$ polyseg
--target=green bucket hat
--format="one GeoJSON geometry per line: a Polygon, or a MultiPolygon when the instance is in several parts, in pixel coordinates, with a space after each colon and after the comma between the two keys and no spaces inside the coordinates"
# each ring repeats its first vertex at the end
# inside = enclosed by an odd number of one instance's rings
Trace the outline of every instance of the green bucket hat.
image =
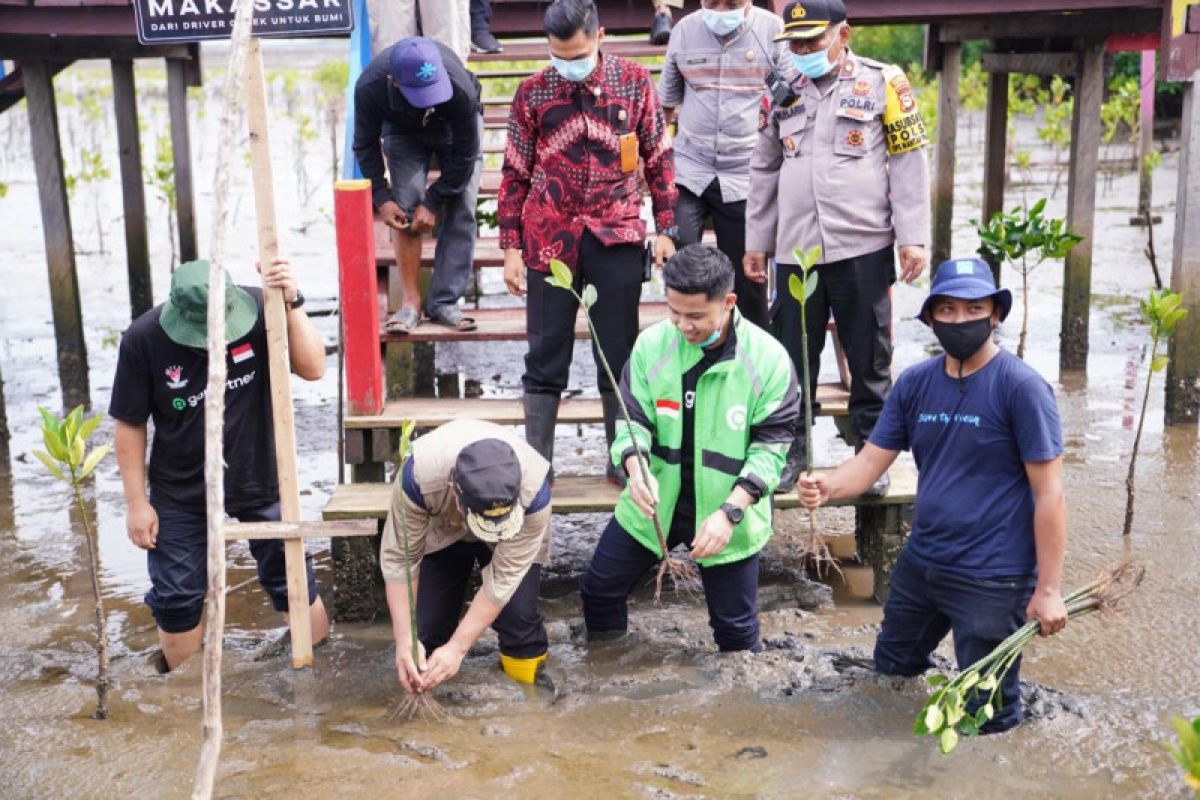
{"type": "MultiPolygon", "coordinates": [[[[163,308],[160,318],[161,327],[173,341],[184,346],[202,349],[207,349],[207,310],[210,266],[208,260],[197,260],[181,264],[173,273],[170,295],[163,308]]],[[[246,336],[254,325],[258,317],[257,303],[251,295],[235,285],[226,270],[225,281],[226,344],[246,336]]]]}

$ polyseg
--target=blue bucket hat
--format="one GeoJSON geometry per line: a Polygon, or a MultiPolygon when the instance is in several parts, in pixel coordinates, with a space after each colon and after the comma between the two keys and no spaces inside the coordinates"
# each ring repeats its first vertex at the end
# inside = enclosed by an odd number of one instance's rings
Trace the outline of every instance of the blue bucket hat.
{"type": "Polygon", "coordinates": [[[945,296],[965,300],[974,300],[991,297],[1000,310],[1000,322],[1007,318],[1012,306],[1012,293],[1006,289],[997,289],[991,268],[986,262],[978,258],[949,259],[938,266],[930,288],[930,294],[923,304],[917,318],[928,326],[930,324],[926,318],[934,298],[938,296],[945,296]]]}
{"type": "Polygon", "coordinates": [[[424,37],[411,37],[400,41],[392,47],[389,59],[390,72],[403,96],[409,103],[418,108],[427,108],[447,102],[453,96],[453,86],[444,65],[441,51],[435,42],[424,37]]]}

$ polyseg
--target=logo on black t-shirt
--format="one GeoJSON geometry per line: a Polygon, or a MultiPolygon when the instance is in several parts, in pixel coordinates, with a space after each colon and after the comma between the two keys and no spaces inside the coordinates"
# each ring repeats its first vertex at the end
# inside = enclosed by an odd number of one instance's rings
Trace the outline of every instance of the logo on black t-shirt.
{"type": "Polygon", "coordinates": [[[179,389],[184,388],[187,384],[189,380],[181,378],[182,370],[182,366],[171,366],[166,369],[165,373],[168,379],[166,384],[168,388],[175,389],[179,389]]]}
{"type": "Polygon", "coordinates": [[[231,357],[234,363],[241,363],[255,356],[250,342],[244,344],[230,350],[231,357]]]}

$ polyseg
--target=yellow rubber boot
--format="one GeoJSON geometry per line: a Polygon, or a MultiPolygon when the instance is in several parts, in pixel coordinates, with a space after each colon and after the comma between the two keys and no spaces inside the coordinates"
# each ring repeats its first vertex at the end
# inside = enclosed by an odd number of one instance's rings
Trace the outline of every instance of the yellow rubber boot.
{"type": "Polygon", "coordinates": [[[538,656],[530,658],[516,658],[501,654],[500,659],[501,667],[504,673],[517,682],[532,685],[535,681],[538,669],[541,665],[547,661],[548,654],[544,653],[538,656]]]}

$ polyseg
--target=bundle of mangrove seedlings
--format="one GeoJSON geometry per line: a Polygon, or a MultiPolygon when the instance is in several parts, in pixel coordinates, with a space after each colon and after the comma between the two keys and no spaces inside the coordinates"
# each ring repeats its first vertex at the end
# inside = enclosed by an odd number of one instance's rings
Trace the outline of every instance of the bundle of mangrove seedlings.
{"type": "MultiPolygon", "coordinates": [[[[1038,636],[1040,623],[1033,619],[1021,627],[986,656],[970,666],[951,680],[942,675],[933,675],[926,679],[933,692],[916,717],[913,730],[916,736],[928,735],[938,739],[941,752],[947,755],[958,745],[959,735],[973,736],[997,714],[1003,704],[999,689],[1006,675],[1027,645],[1038,636]],[[973,714],[968,712],[968,706],[976,708],[973,714]]],[[[1111,610],[1140,584],[1144,576],[1144,567],[1126,561],[1104,573],[1095,581],[1073,592],[1064,598],[1070,621],[1095,612],[1111,610]]]]}

